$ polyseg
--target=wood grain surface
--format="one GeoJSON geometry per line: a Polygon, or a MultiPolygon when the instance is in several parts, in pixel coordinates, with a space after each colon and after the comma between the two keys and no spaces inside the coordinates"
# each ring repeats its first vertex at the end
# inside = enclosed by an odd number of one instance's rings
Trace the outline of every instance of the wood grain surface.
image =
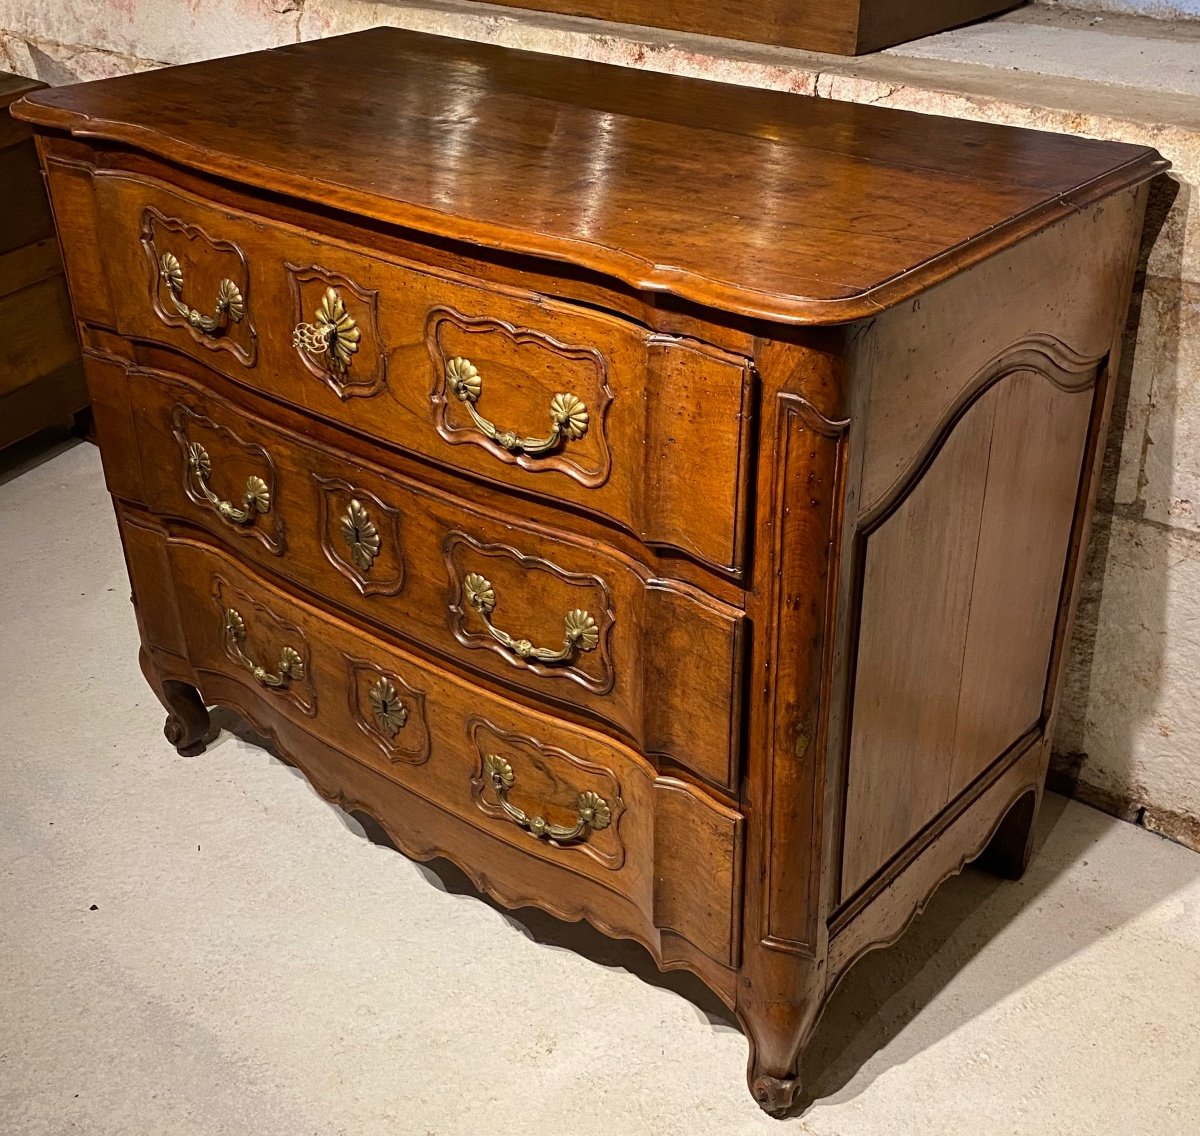
{"type": "Polygon", "coordinates": [[[489,0],[513,7],[621,22],[846,55],[861,54],[953,27],[1018,5],[1023,0],[928,0],[922,3],[899,3],[889,0],[763,0],[750,4],[740,0],[489,0]]]}
{"type": "Polygon", "coordinates": [[[16,114],[42,126],[130,144],[194,168],[425,232],[516,253],[532,253],[611,274],[625,282],[748,315],[797,323],[833,322],[872,314],[1104,195],[1146,179],[1164,165],[1154,150],[626,70],[384,28],[346,37],[36,93],[18,103],[16,114]]]}
{"type": "Polygon", "coordinates": [[[114,381],[128,388],[131,436],[117,423],[105,433],[114,446],[134,445],[143,468],[155,471],[141,491],[144,502],[157,512],[205,529],[227,547],[422,649],[561,706],[576,707],[612,725],[646,752],[730,789],[736,784],[740,745],[736,709],[741,680],[743,614],[686,584],[657,577],[645,566],[599,544],[560,536],[508,514],[480,510],[415,482],[354,462],[240,410],[174,375],[127,369],[118,374],[101,366],[91,378],[106,406],[118,397],[109,387],[114,381]],[[599,642],[562,663],[527,662],[496,641],[463,594],[467,573],[480,573],[494,586],[494,625],[536,645],[557,648],[563,644],[565,615],[574,608],[588,611],[597,622],[599,642]],[[239,503],[247,477],[260,476],[270,491],[270,507],[245,524],[225,519],[202,493],[187,454],[193,444],[204,446],[212,468],[204,483],[223,500],[239,503]],[[378,533],[378,554],[365,572],[354,564],[341,525],[351,500],[358,500],[378,533]]]}
{"type": "Polygon", "coordinates": [[[598,513],[651,544],[670,547],[737,575],[744,569],[746,475],[752,414],[750,360],[688,337],[658,335],[637,324],[527,291],[497,287],[334,241],[257,214],[213,205],[162,180],[102,168],[92,174],[99,224],[107,235],[115,326],[122,334],[185,352],[255,391],[265,391],[337,423],[479,478],[598,513]],[[480,378],[479,414],[524,437],[543,438],[550,432],[552,400],[561,392],[579,397],[587,413],[586,431],[540,454],[511,453],[479,431],[447,379],[447,366],[456,356],[468,359],[480,378]],[[218,337],[194,329],[171,307],[159,277],[158,260],[165,252],[179,257],[188,304],[211,311],[221,278],[233,279],[246,302],[243,318],[218,337]],[[296,348],[295,326],[311,320],[327,289],[333,287],[357,326],[356,350],[344,373],[331,370],[327,355],[312,356],[296,348]],[[699,457],[734,473],[701,498],[691,490],[695,461],[699,457]],[[646,386],[670,390],[670,395],[646,404],[646,386]]]}
{"type": "Polygon", "coordinates": [[[691,968],[734,1009],[749,1038],[748,1084],[764,1110],[785,1114],[805,1093],[799,1061],[834,987],[861,953],[897,939],[943,879],[972,859],[1015,877],[1028,861],[1134,273],[1149,180],[1165,163],[1149,150],[660,76],[385,30],[30,95],[19,112],[37,127],[133,587],[144,675],[167,711],[166,738],[184,754],[205,748],[211,703],[237,710],[331,800],[371,812],[408,855],[449,857],[501,904],[534,906],[644,943],[661,966],[691,968]],[[589,405],[589,430],[535,455],[481,426],[449,385],[453,360],[471,358],[482,376],[476,411],[529,436],[550,400],[573,391],[589,405]],[[610,802],[613,823],[576,840],[524,831],[519,818],[569,829],[585,790],[610,802]],[[292,338],[333,288],[361,334],[345,341],[292,338]],[[595,643],[550,658],[575,610],[596,619],[595,643]],[[494,753],[512,762],[508,811],[484,763],[494,753]],[[466,580],[472,572],[492,582],[491,632],[466,580]],[[241,318],[206,319],[217,299],[238,288],[241,318]],[[183,283],[162,276],[163,253],[178,256],[183,283]],[[405,710],[386,730],[378,700],[405,710]],[[332,367],[331,344],[358,347],[332,367]],[[230,607],[246,629],[230,639],[230,607]]]}
{"type": "Polygon", "coordinates": [[[0,344],[0,450],[47,427],[70,428],[88,403],[75,328],[48,199],[39,167],[35,144],[28,124],[10,117],[8,107],[14,101],[45,86],[38,81],[0,71],[0,196],[5,204],[0,214],[0,319],[7,330],[0,344]]]}

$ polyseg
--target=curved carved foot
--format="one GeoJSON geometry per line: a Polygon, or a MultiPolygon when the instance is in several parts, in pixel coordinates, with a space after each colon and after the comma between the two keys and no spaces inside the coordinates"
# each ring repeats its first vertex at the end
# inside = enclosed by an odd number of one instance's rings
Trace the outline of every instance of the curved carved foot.
{"type": "Polygon", "coordinates": [[[1032,853],[1034,827],[1040,801],[1039,795],[1031,790],[1012,805],[984,851],[977,860],[977,866],[1002,878],[1013,880],[1020,879],[1027,867],[1032,853]]]}
{"type": "Polygon", "coordinates": [[[794,1112],[803,1104],[804,1087],[800,1076],[804,1049],[813,1030],[822,1000],[822,963],[815,959],[803,959],[754,945],[746,961],[757,969],[755,974],[743,974],[738,993],[737,1013],[749,1044],[747,1079],[750,1093],[765,1112],[778,1119],[794,1112]]]}
{"type": "Polygon", "coordinates": [[[750,1082],[751,1092],[757,1102],[764,1111],[775,1118],[783,1118],[795,1108],[802,1091],[802,1084],[799,1077],[781,1078],[765,1074],[761,1074],[752,1078],[750,1082]]]}
{"type": "Polygon", "coordinates": [[[168,713],[163,734],[181,756],[195,756],[205,751],[210,725],[208,710],[195,687],[188,683],[176,680],[163,679],[156,671],[147,653],[143,650],[140,654],[139,661],[144,675],[168,713]]]}
{"type": "Polygon", "coordinates": [[[182,757],[196,756],[205,751],[209,726],[209,715],[195,688],[183,683],[163,684],[179,688],[179,693],[171,692],[172,707],[164,726],[164,735],[182,757]]]}

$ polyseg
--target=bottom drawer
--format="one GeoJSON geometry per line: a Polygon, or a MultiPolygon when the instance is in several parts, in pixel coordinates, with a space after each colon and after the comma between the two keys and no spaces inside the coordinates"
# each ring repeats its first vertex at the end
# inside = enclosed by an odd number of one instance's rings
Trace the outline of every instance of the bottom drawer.
{"type": "MultiPolygon", "coordinates": [[[[554,867],[557,895],[543,897],[550,910],[574,910],[581,877],[629,902],[644,924],[635,935],[656,947],[660,933],[668,929],[725,967],[737,964],[742,815],[681,780],[659,776],[644,757],[603,735],[521,706],[397,649],[268,583],[223,551],[127,510],[121,524],[136,596],[161,597],[163,574],[173,581],[178,620],[159,602],[138,605],[147,645],[186,655],[202,693],[233,679],[261,703],[322,742],[407,788],[445,812],[448,824],[467,825],[554,867]]],[[[463,864],[493,876],[495,864],[463,864]]]]}

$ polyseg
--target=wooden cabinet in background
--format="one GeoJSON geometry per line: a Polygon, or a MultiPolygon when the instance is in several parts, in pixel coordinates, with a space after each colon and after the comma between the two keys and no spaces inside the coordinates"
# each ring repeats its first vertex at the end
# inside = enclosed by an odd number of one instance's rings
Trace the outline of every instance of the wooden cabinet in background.
{"type": "Polygon", "coordinates": [[[0,255],[0,388],[0,450],[51,425],[70,426],[89,401],[53,222],[30,128],[7,113],[10,103],[44,84],[0,71],[0,255]]]}
{"type": "Polygon", "coordinates": [[[1153,150],[674,78],[381,29],[321,42],[33,94],[17,110],[37,127],[81,330],[98,432],[132,579],[145,675],[169,711],[166,735],[185,754],[204,749],[213,703],[235,708],[330,800],[372,814],[406,854],[451,859],[501,904],[539,908],[642,943],[661,966],[692,969],[737,1013],[750,1040],[750,1088],[765,1110],[786,1112],[802,1092],[797,1061],[833,988],[859,956],[898,937],[940,882],[976,857],[1009,876],[1023,871],[1046,770],[1057,697],[1150,180],[1165,164],[1153,150]]]}
{"type": "Polygon", "coordinates": [[[1025,0],[830,0],[486,0],[515,8],[569,15],[843,55],[860,55],[927,36],[1020,6],[1025,0]]]}

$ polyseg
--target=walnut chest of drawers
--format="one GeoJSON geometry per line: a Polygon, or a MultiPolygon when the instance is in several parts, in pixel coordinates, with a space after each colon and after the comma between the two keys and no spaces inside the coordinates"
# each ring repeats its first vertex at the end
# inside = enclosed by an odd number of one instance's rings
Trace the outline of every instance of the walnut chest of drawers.
{"type": "Polygon", "coordinates": [[[0,198],[5,203],[0,219],[0,324],[6,329],[0,341],[0,450],[49,426],[70,426],[87,405],[87,393],[57,241],[29,125],[9,117],[8,108],[13,101],[43,86],[40,82],[0,71],[0,198]]]}
{"type": "Polygon", "coordinates": [[[204,748],[210,705],[235,708],[330,799],[374,816],[407,854],[451,859],[502,904],[534,906],[643,943],[661,966],[692,969],[739,1015],[749,1039],[751,1091],[773,1113],[795,1104],[800,1054],[833,987],[862,953],[895,939],[940,882],[977,856],[1006,874],[1022,871],[1045,773],[1054,706],[1137,256],[1148,180],[1166,164],[1150,150],[612,69],[386,29],[263,53],[37,93],[16,107],[35,126],[63,246],[105,466],[127,556],[147,678],[168,710],[167,737],[185,754],[204,748]]]}

